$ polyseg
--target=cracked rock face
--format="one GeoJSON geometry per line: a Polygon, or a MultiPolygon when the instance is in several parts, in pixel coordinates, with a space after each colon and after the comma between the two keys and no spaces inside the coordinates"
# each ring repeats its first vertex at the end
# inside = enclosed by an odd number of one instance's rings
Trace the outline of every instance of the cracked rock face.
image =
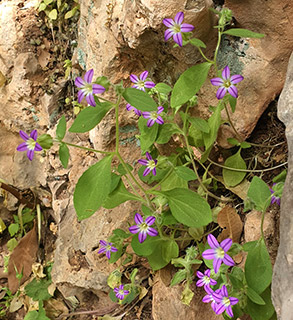
{"type": "Polygon", "coordinates": [[[291,235],[293,234],[293,219],[292,212],[293,200],[292,196],[293,184],[293,130],[293,54],[292,54],[289,62],[286,80],[284,88],[280,96],[278,104],[278,116],[282,122],[283,121],[286,126],[286,134],[289,152],[288,155],[288,171],[283,193],[281,203],[280,226],[280,242],[276,262],[274,267],[274,271],[272,287],[272,298],[279,320],[292,319],[293,295],[293,282],[290,280],[293,279],[293,240],[291,235]]]}

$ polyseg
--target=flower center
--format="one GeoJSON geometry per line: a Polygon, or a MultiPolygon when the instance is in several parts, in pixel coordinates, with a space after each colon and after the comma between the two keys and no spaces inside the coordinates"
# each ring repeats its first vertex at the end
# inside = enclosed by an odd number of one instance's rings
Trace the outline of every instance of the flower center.
{"type": "Polygon", "coordinates": [[[210,282],[210,278],[208,276],[204,276],[203,278],[203,282],[206,284],[209,284],[210,282]]]}
{"type": "Polygon", "coordinates": [[[33,138],[29,138],[26,142],[26,144],[29,150],[34,150],[35,148],[36,142],[33,138]]]}
{"type": "Polygon", "coordinates": [[[150,119],[155,120],[157,119],[158,115],[156,111],[152,111],[151,113],[150,111],[150,119]]]}
{"type": "Polygon", "coordinates": [[[155,168],[156,166],[156,164],[154,160],[149,160],[148,163],[148,168],[152,169],[151,170],[155,168]]]}
{"type": "Polygon", "coordinates": [[[230,80],[225,80],[224,83],[224,87],[226,88],[230,88],[231,84],[230,80]]]}
{"type": "Polygon", "coordinates": [[[120,289],[122,290],[119,290],[119,294],[123,296],[124,294],[124,290],[120,289]]]}
{"type": "Polygon", "coordinates": [[[145,82],[143,80],[139,80],[136,84],[138,88],[142,89],[143,87],[144,89],[145,82]]]}
{"type": "Polygon", "coordinates": [[[92,88],[92,84],[90,83],[88,84],[86,84],[83,89],[86,94],[92,93],[93,89],[92,88]]]}
{"type": "Polygon", "coordinates": [[[106,251],[111,251],[111,245],[109,243],[106,247],[106,251]]]}
{"type": "Polygon", "coordinates": [[[180,33],[181,31],[181,25],[175,23],[173,27],[173,31],[176,33],[180,33]]]}
{"type": "Polygon", "coordinates": [[[140,231],[147,231],[149,226],[144,222],[139,225],[140,231]]]}
{"type": "Polygon", "coordinates": [[[227,308],[230,304],[230,300],[229,297],[223,297],[222,301],[223,305],[225,305],[227,308]]]}
{"type": "Polygon", "coordinates": [[[215,249],[217,258],[223,259],[225,254],[225,252],[221,247],[217,247],[219,248],[215,249]]]}

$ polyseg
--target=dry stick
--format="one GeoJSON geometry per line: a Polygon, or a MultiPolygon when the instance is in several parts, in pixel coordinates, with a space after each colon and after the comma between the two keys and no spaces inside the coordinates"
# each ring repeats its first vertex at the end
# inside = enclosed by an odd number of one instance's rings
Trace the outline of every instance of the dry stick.
{"type": "Polygon", "coordinates": [[[17,198],[20,202],[20,203],[25,204],[28,208],[33,209],[35,205],[35,204],[24,198],[23,197],[21,193],[18,190],[11,186],[2,182],[0,182],[0,188],[1,188],[7,191],[17,198]]]}

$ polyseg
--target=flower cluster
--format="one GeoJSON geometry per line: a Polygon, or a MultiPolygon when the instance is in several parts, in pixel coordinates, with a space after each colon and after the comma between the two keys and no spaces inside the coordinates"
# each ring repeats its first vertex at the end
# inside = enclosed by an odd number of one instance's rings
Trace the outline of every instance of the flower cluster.
{"type": "Polygon", "coordinates": [[[146,240],[147,236],[147,235],[152,236],[156,236],[158,235],[158,231],[151,227],[155,221],[157,219],[153,216],[148,216],[144,221],[142,217],[139,213],[136,213],[135,216],[135,223],[137,224],[130,227],[129,226],[129,231],[134,234],[138,233],[138,239],[140,243],[144,242],[146,240]]]}

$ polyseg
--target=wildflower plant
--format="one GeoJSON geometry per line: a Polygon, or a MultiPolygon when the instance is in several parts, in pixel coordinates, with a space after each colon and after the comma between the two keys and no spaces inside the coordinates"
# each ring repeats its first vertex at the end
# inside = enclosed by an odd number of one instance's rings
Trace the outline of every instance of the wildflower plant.
{"type": "MultiPolygon", "coordinates": [[[[219,16],[218,29],[218,40],[213,59],[207,58],[203,51],[206,46],[200,39],[192,38],[193,25],[183,23],[184,13],[179,11],[173,19],[167,18],[162,22],[168,28],[165,32],[165,40],[172,38],[177,47],[192,45],[199,51],[205,61],[190,68],[183,72],[173,86],[162,82],[156,83],[151,80],[151,72],[145,70],[138,76],[131,74],[129,85],[111,83],[103,76],[93,82],[93,69],[88,70],[83,77],[77,77],[75,83],[78,89],[78,103],[85,98],[89,105],[80,112],[69,129],[64,115],[59,121],[54,142],[59,144],[59,156],[63,166],[67,167],[70,156],[69,146],[100,154],[100,160],[89,167],[80,177],[75,188],[73,200],[78,220],[87,219],[101,208],[112,209],[129,200],[133,201],[134,224],[130,220],[126,229],[115,229],[108,239],[101,239],[98,253],[104,254],[110,263],[121,262],[108,278],[111,299],[121,304],[130,302],[142,292],[142,285],[138,278],[138,269],[133,269],[130,277],[123,277],[124,265],[135,255],[146,258],[152,270],[156,271],[172,263],[177,269],[170,286],[182,284],[183,288],[181,299],[183,303],[190,304],[193,296],[193,282],[205,293],[203,303],[210,303],[216,314],[223,314],[225,319],[236,319],[244,314],[249,314],[253,320],[268,320],[275,314],[270,298],[270,287],[272,276],[272,268],[264,237],[262,223],[260,240],[242,245],[232,242],[232,236],[218,241],[219,230],[214,232],[213,226],[218,222],[215,209],[234,200],[223,196],[227,189],[239,185],[246,177],[246,164],[240,152],[251,145],[239,138],[228,141],[235,146],[236,152],[225,160],[222,181],[212,174],[210,167],[216,163],[208,157],[217,138],[220,123],[227,122],[236,130],[228,114],[235,111],[238,95],[242,94],[243,86],[235,88],[246,80],[240,74],[233,75],[233,68],[228,64],[220,71],[217,61],[222,35],[227,34],[233,36],[262,38],[263,35],[247,30],[229,28],[232,17],[231,10],[214,11],[219,16]],[[67,142],[65,136],[66,132],[84,133],[94,129],[112,109],[115,116],[115,148],[107,150],[97,150],[67,142]],[[120,153],[120,108],[121,104],[139,117],[137,123],[140,132],[137,136],[142,155],[131,164],[120,153]],[[195,117],[190,112],[198,103],[196,95],[206,81],[212,69],[215,75],[210,84],[220,87],[215,95],[219,102],[210,108],[210,116],[208,120],[195,117]],[[161,154],[159,146],[168,143],[170,139],[178,142],[178,147],[169,155],[161,154]],[[245,250],[247,254],[244,270],[237,266],[233,256],[245,250]],[[112,101],[96,95],[105,91],[111,86],[117,97],[112,101]],[[223,110],[228,115],[228,120],[220,118],[223,110]]],[[[243,210],[256,209],[262,211],[263,217],[270,203],[281,196],[281,185],[284,181],[284,175],[277,178],[272,192],[266,183],[255,175],[251,181],[243,210]]],[[[40,142],[33,130],[31,137],[21,134],[25,141],[18,149],[30,150],[30,159],[34,151],[41,151],[40,147],[49,149],[53,138],[47,136],[40,142]]]]}

